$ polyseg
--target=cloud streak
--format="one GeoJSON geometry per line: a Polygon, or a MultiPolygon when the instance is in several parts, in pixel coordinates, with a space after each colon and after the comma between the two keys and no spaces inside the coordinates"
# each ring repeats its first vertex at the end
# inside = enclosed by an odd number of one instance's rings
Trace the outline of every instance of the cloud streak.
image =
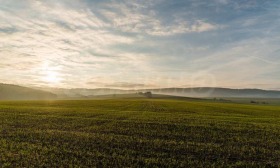
{"type": "Polygon", "coordinates": [[[242,87],[242,83],[248,84],[269,83],[269,87],[276,88],[279,81],[277,77],[279,71],[279,46],[280,38],[279,27],[279,2],[274,1],[270,3],[256,0],[242,3],[238,1],[212,0],[211,2],[184,0],[172,1],[163,0],[149,1],[124,1],[120,0],[106,1],[91,1],[87,0],[77,1],[56,1],[52,0],[42,1],[20,1],[14,0],[8,1],[0,0],[1,5],[0,10],[0,80],[9,83],[42,86],[54,86],[54,84],[46,81],[44,76],[51,73],[56,74],[61,80],[55,84],[55,87],[115,87],[125,88],[134,87],[155,87],[195,85],[202,85],[198,82],[189,82],[202,74],[210,74],[215,77],[215,84],[219,86],[230,85],[242,87]],[[100,77],[99,81],[93,80],[100,77]],[[229,75],[235,77],[229,79],[229,75]]]}

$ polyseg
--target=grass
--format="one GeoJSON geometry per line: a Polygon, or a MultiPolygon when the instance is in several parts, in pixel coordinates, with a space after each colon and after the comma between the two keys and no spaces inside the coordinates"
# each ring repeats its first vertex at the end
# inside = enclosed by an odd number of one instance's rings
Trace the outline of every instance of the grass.
{"type": "Polygon", "coordinates": [[[81,100],[53,101],[0,101],[0,167],[280,167],[280,106],[240,104],[202,101],[196,100],[146,99],[81,100]]]}

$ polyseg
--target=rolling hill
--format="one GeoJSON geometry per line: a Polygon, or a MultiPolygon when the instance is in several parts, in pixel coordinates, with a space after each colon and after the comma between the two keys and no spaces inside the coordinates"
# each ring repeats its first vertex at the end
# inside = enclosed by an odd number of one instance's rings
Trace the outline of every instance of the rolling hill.
{"type": "Polygon", "coordinates": [[[107,88],[98,88],[94,89],[78,88],[71,89],[53,88],[38,88],[34,89],[15,85],[4,84],[0,84],[0,100],[6,99],[10,100],[21,100],[28,99],[26,100],[35,99],[56,99],[54,98],[63,99],[78,99],[82,98],[88,99],[100,96],[109,95],[113,96],[116,95],[135,94],[135,93],[151,91],[153,94],[185,97],[206,98],[280,98],[280,91],[272,90],[250,89],[241,89],[219,88],[210,87],[190,88],[170,88],[148,89],[141,89],[139,90],[135,89],[127,90],[107,88]]]}
{"type": "Polygon", "coordinates": [[[68,97],[72,98],[85,97],[90,97],[103,95],[124,94],[133,94],[139,92],[145,92],[150,91],[155,94],[166,95],[178,96],[185,97],[210,98],[218,97],[239,98],[280,98],[280,91],[271,90],[251,89],[237,89],[223,88],[203,87],[198,88],[168,88],[152,89],[130,90],[113,89],[109,88],[86,89],[64,89],[50,88],[44,89],[46,88],[40,88],[46,91],[56,94],[60,97],[68,97]]]}
{"type": "Polygon", "coordinates": [[[280,91],[271,90],[251,89],[236,89],[224,88],[204,87],[197,88],[199,87],[195,88],[169,88],[157,89],[153,89],[147,90],[155,93],[160,94],[173,95],[177,96],[198,97],[226,97],[245,98],[280,98],[280,91]]]}
{"type": "Polygon", "coordinates": [[[15,85],[5,84],[0,84],[0,100],[36,100],[41,99],[39,100],[46,99],[55,99],[57,98],[56,94],[40,90],[33,89],[25,87],[15,85]]]}

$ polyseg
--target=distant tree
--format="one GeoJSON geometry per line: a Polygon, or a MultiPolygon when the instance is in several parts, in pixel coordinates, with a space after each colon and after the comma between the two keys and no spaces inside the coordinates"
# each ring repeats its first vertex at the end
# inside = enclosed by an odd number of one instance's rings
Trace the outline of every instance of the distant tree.
{"type": "Polygon", "coordinates": [[[144,93],[144,95],[148,98],[152,98],[152,92],[149,91],[149,92],[144,93]]]}
{"type": "Polygon", "coordinates": [[[136,94],[143,95],[143,92],[139,92],[136,94]]]}
{"type": "Polygon", "coordinates": [[[257,101],[253,101],[253,99],[250,103],[254,104],[258,104],[258,102],[257,101]]]}

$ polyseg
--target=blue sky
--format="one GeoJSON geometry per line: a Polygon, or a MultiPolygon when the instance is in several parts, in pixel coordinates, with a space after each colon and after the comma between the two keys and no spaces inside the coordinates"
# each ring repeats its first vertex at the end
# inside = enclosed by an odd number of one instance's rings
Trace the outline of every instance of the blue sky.
{"type": "Polygon", "coordinates": [[[110,1],[92,0],[25,0],[0,0],[0,82],[32,86],[72,88],[93,88],[110,87],[127,89],[136,88],[175,87],[196,87],[201,86],[220,87],[280,89],[280,1],[276,0],[176,0],[172,1],[168,0],[131,0],[127,1],[115,0],[110,1]]]}

